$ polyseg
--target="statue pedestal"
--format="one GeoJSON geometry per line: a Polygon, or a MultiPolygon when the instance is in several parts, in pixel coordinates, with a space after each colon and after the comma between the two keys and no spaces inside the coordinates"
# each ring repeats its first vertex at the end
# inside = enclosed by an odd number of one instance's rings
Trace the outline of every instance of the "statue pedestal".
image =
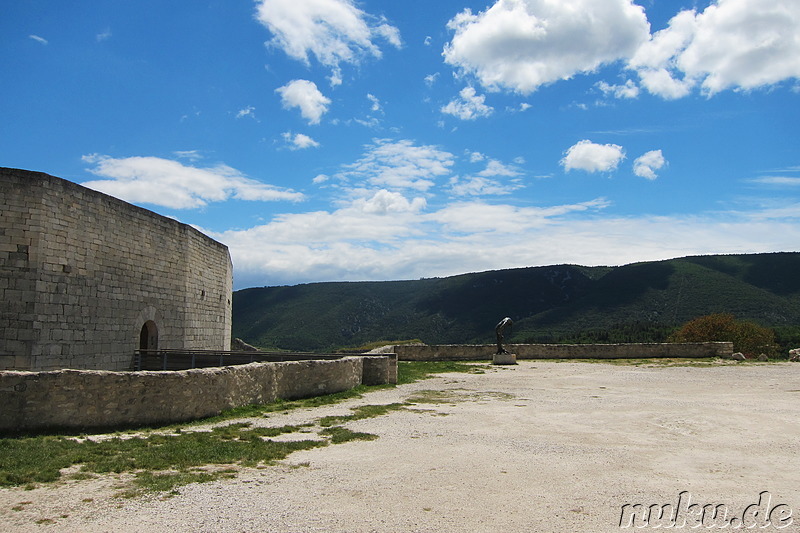
{"type": "Polygon", "coordinates": [[[492,364],[499,365],[516,365],[516,354],[510,353],[496,353],[493,357],[492,364]]]}

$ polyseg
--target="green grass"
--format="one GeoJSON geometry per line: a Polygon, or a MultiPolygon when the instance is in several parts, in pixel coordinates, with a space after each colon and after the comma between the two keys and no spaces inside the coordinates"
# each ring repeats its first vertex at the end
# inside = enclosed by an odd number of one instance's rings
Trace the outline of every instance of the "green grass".
{"type": "MultiPolygon", "coordinates": [[[[224,464],[250,466],[273,463],[284,458],[294,451],[326,445],[325,441],[311,440],[277,442],[265,438],[261,429],[248,429],[247,424],[235,424],[210,432],[188,432],[175,435],[151,435],[147,437],[113,438],[95,442],[91,440],[80,441],[73,438],[48,436],[13,439],[0,439],[0,486],[8,486],[54,482],[61,478],[60,470],[75,465],[82,465],[81,472],[99,474],[129,472],[155,480],[153,472],[172,470],[187,474],[193,468],[210,464],[224,464]]],[[[192,482],[196,476],[185,475],[186,482],[192,482]]]]}
{"type": "MultiPolygon", "coordinates": [[[[232,409],[214,417],[176,426],[149,428],[136,434],[117,433],[110,438],[96,439],[66,435],[42,435],[0,439],[0,486],[20,486],[33,487],[39,484],[56,482],[62,479],[62,469],[81,466],[68,477],[74,480],[87,479],[99,474],[131,472],[135,474],[134,487],[125,494],[134,496],[144,490],[168,492],[183,484],[208,481],[231,475],[236,470],[198,471],[206,465],[256,466],[273,464],[296,451],[356,440],[372,440],[378,436],[353,431],[340,427],[342,423],[384,415],[392,411],[406,408],[406,404],[366,405],[354,408],[349,415],[323,417],[313,424],[272,427],[253,427],[252,422],[246,421],[217,426],[210,431],[189,430],[197,425],[215,424],[229,420],[247,418],[261,418],[271,413],[336,404],[346,400],[362,397],[364,393],[387,386],[370,387],[360,386],[344,392],[300,400],[281,401],[232,409]],[[288,442],[277,442],[269,439],[282,434],[308,430],[317,425],[323,428],[319,433],[327,440],[304,440],[288,442]]],[[[482,372],[486,366],[456,362],[401,362],[399,366],[399,383],[408,383],[446,372],[482,372]]]]}
{"type": "Polygon", "coordinates": [[[333,444],[338,444],[358,440],[364,440],[369,441],[377,439],[379,437],[373,434],[361,432],[355,432],[341,426],[332,426],[334,427],[329,427],[320,432],[321,434],[329,436],[333,444]]]}
{"type": "Polygon", "coordinates": [[[411,383],[432,377],[436,374],[453,372],[468,373],[483,373],[490,365],[484,364],[467,363],[455,361],[417,361],[413,362],[401,361],[398,364],[398,385],[411,383]]]}
{"type": "Polygon", "coordinates": [[[393,411],[406,408],[407,404],[403,403],[392,403],[394,404],[376,405],[371,405],[359,406],[352,409],[353,414],[347,415],[326,416],[319,419],[319,424],[323,427],[329,427],[346,422],[381,416],[393,411]]]}

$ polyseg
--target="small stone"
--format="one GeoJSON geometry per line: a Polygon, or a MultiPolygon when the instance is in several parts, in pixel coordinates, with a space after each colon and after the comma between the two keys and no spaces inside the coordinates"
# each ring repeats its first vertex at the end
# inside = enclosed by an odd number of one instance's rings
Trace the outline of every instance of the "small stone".
{"type": "Polygon", "coordinates": [[[738,361],[742,361],[746,360],[745,356],[740,352],[738,352],[733,354],[732,353],[731,359],[734,360],[738,361]]]}

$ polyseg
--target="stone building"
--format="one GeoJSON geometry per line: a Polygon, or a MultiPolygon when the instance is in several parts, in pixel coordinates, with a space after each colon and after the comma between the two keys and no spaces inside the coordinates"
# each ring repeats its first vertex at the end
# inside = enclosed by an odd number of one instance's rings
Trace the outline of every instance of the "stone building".
{"type": "Polygon", "coordinates": [[[227,247],[189,226],[68,181],[37,172],[0,168],[0,369],[28,370],[77,369],[131,370],[136,349],[230,349],[231,324],[232,265],[227,247]]]}

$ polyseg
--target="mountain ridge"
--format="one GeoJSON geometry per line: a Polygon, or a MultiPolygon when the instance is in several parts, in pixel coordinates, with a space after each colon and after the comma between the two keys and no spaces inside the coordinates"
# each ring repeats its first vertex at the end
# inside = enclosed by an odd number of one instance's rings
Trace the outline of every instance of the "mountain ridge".
{"type": "Polygon", "coordinates": [[[743,254],[692,256],[661,261],[641,262],[616,267],[557,265],[486,271],[439,278],[399,281],[325,282],[288,286],[254,288],[235,291],[233,299],[233,336],[266,349],[306,350],[319,351],[358,346],[374,341],[393,339],[418,339],[429,344],[493,342],[495,324],[506,315],[515,321],[509,342],[565,342],[570,341],[659,342],[675,327],[701,315],[722,312],[784,331],[800,330],[800,252],[779,252],[766,254],[743,254]]]}

